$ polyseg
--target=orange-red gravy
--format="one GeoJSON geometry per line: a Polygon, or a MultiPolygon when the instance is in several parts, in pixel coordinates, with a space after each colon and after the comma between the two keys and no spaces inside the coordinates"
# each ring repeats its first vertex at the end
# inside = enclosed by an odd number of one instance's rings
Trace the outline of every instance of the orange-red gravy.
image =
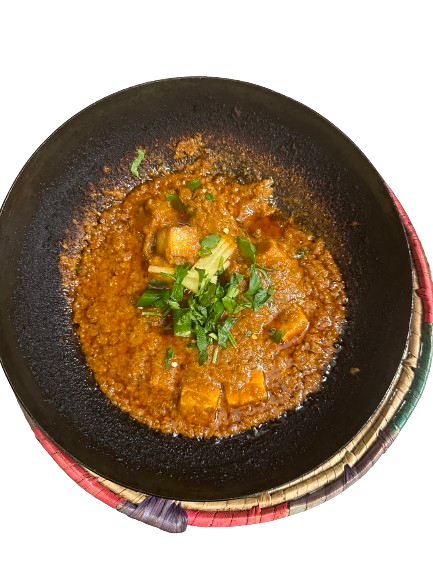
{"type": "MultiPolygon", "coordinates": [[[[320,389],[327,366],[333,357],[345,314],[345,290],[339,270],[323,241],[301,230],[270,204],[272,181],[264,180],[250,184],[241,184],[221,176],[210,176],[199,168],[195,174],[188,172],[168,175],[140,185],[127,195],[125,200],[102,213],[98,223],[93,227],[81,256],[73,299],[73,317],[86,359],[104,393],[117,405],[138,420],[162,431],[190,436],[227,436],[259,424],[301,404],[309,394],[320,389]],[[224,232],[233,237],[246,236],[257,246],[257,263],[275,270],[269,274],[275,289],[273,301],[256,312],[250,309],[243,310],[232,330],[238,346],[220,350],[217,363],[211,364],[212,348],[207,362],[200,367],[197,349],[190,346],[191,338],[177,337],[163,327],[164,321],[159,318],[146,316],[135,305],[149,282],[148,264],[173,265],[187,261],[192,265],[198,258],[198,241],[207,235],[224,232]],[[156,255],[155,240],[158,229],[183,226],[194,232],[185,256],[156,255]],[[166,198],[166,193],[177,193],[187,208],[187,216],[176,211],[166,198]],[[276,343],[269,335],[269,327],[282,325],[286,334],[282,344],[276,343]],[[193,192],[185,184],[195,178],[200,179],[203,186],[193,192]],[[165,368],[165,355],[170,346],[176,354],[165,368]],[[213,202],[205,199],[206,191],[214,196],[213,202]]],[[[248,276],[248,259],[236,249],[226,274],[237,271],[248,276]]]]}

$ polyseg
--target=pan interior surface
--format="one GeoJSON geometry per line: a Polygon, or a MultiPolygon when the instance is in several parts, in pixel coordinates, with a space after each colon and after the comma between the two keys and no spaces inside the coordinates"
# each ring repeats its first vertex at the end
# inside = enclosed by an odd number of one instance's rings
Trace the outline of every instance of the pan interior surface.
{"type": "Polygon", "coordinates": [[[381,176],[350,140],[324,118],[291,99],[255,85],[214,78],[184,78],[156,82],[133,87],[103,99],[70,119],[35,152],[16,180],[1,210],[0,353],[3,367],[19,400],[48,435],[81,464],[116,483],[147,493],[182,500],[219,500],[246,496],[274,489],[319,466],[353,438],[374,412],[388,390],[406,350],[412,303],[412,275],[410,255],[403,226],[381,176]],[[62,244],[72,222],[89,203],[89,186],[129,186],[127,173],[137,145],[153,151],[170,168],[172,160],[169,143],[200,133],[212,148],[226,151],[227,167],[247,178],[252,169],[275,182],[275,203],[324,239],[342,271],[348,294],[347,323],[341,351],[322,391],[310,397],[299,410],[289,412],[264,426],[223,439],[194,439],[165,435],[135,421],[112,404],[100,390],[83,359],[62,288],[58,262],[62,244]],[[361,370],[356,376],[351,373],[353,366],[361,370]]]}

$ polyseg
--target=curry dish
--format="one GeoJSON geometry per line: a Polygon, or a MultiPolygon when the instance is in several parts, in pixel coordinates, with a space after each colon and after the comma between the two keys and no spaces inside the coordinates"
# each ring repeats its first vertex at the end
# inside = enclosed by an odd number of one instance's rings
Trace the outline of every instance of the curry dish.
{"type": "Polygon", "coordinates": [[[139,421],[167,433],[198,437],[227,436],[260,424],[302,404],[308,395],[320,389],[335,355],[345,315],[346,296],[340,272],[324,242],[296,225],[271,203],[272,181],[265,179],[245,185],[220,174],[211,174],[205,164],[195,163],[181,172],[161,176],[138,185],[122,200],[103,212],[88,236],[77,267],[72,305],[74,322],[87,362],[103,392],[118,406],[139,421]]]}

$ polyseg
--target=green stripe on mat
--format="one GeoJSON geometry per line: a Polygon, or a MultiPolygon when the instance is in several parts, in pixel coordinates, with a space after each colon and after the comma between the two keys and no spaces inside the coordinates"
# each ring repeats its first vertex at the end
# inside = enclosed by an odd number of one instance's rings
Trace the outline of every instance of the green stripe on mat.
{"type": "Polygon", "coordinates": [[[431,365],[432,359],[432,329],[433,325],[430,323],[423,323],[422,328],[422,333],[421,337],[422,345],[421,353],[417,367],[413,369],[415,376],[410,389],[401,407],[389,425],[389,429],[396,434],[403,428],[418,402],[424,390],[431,365]]]}

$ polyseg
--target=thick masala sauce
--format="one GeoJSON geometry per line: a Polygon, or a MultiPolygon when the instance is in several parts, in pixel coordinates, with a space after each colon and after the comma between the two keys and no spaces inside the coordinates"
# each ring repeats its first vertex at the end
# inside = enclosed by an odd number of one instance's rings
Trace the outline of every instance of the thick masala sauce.
{"type": "Polygon", "coordinates": [[[245,185],[222,175],[212,175],[205,163],[198,162],[181,172],[155,178],[136,187],[119,202],[104,211],[89,233],[77,267],[72,302],[73,319],[87,362],[103,392],[118,406],[139,421],[166,433],[190,436],[227,436],[260,424],[302,404],[306,397],[323,387],[325,373],[334,357],[345,315],[346,296],[340,272],[324,242],[296,225],[271,204],[272,181],[266,179],[245,185]]]}

